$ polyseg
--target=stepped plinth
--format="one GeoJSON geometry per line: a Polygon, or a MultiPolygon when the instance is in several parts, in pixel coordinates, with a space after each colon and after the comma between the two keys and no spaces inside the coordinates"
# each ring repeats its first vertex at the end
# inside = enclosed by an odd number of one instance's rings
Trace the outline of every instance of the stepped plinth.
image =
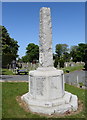
{"type": "Polygon", "coordinates": [[[50,8],[44,7],[43,6],[40,10],[40,33],[39,38],[40,36],[39,44],[40,42],[39,51],[39,68],[38,66],[37,70],[31,71],[29,73],[29,92],[25,94],[21,97],[28,105],[29,109],[33,112],[48,114],[59,113],[63,113],[67,111],[76,111],[78,107],[78,100],[77,96],[65,91],[64,86],[64,74],[62,70],[59,70],[53,67],[53,61],[52,44],[52,32],[51,17],[50,8]]]}

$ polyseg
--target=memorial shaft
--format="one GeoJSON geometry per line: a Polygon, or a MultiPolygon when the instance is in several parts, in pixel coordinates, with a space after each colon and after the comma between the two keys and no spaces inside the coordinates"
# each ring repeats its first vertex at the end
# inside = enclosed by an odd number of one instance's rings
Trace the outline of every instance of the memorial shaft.
{"type": "Polygon", "coordinates": [[[40,10],[40,33],[39,38],[40,36],[39,45],[40,43],[39,50],[39,61],[40,67],[53,67],[53,60],[52,45],[52,32],[51,17],[50,8],[44,7],[43,6],[40,10]]]}
{"type": "Polygon", "coordinates": [[[65,91],[64,84],[64,75],[63,70],[61,70],[54,68],[53,63],[52,43],[52,34],[51,19],[50,8],[44,7],[43,6],[40,10],[40,40],[39,55],[39,60],[40,66],[35,70],[33,70],[29,71],[29,92],[23,95],[21,98],[23,100],[27,103],[28,107],[30,110],[30,111],[38,113],[49,114],[49,115],[57,113],[59,114],[61,113],[65,113],[68,111],[76,111],[78,107],[78,100],[77,96],[65,91]]]}

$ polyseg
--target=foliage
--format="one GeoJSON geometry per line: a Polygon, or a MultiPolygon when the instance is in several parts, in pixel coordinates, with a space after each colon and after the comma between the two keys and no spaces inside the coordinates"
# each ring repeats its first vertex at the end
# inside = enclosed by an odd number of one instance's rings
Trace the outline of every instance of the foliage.
{"type": "Polygon", "coordinates": [[[85,62],[86,55],[85,52],[87,49],[87,44],[81,43],[79,44],[77,45],[79,46],[72,46],[71,49],[70,54],[72,58],[72,59],[74,62],[78,62],[82,61],[85,62]]]}
{"type": "Polygon", "coordinates": [[[13,60],[17,59],[15,58],[19,56],[17,54],[18,50],[18,46],[19,48],[18,43],[18,42],[12,38],[10,36],[7,30],[4,26],[0,26],[0,43],[2,43],[2,66],[6,66],[8,64],[12,62],[12,60],[13,60]]]}
{"type": "Polygon", "coordinates": [[[63,73],[67,73],[67,71],[72,72],[78,70],[82,70],[83,69],[83,65],[79,65],[77,66],[72,66],[74,67],[68,66],[70,67],[60,68],[65,72],[63,73]]]}
{"type": "Polygon", "coordinates": [[[57,44],[56,47],[56,51],[55,49],[56,54],[53,55],[54,61],[54,65],[56,68],[59,62],[61,68],[62,66],[63,68],[64,64],[63,66],[64,62],[68,62],[72,60],[74,62],[82,62],[80,61],[85,62],[85,66],[84,66],[86,70],[87,68],[87,44],[83,43],[79,43],[81,44],[76,45],[78,46],[74,45],[76,46],[71,46],[70,51],[69,53],[69,49],[67,47],[69,46],[65,44],[57,44]]]}
{"type": "Polygon", "coordinates": [[[55,61],[54,62],[54,67],[58,67],[57,66],[59,62],[60,67],[64,67],[64,62],[66,61],[64,60],[69,61],[70,57],[68,51],[68,47],[67,49],[68,45],[66,44],[57,44],[56,47],[56,51],[55,49],[56,54],[54,56],[55,61]]]}
{"type": "Polygon", "coordinates": [[[54,66],[55,67],[57,67],[58,63],[59,59],[58,61],[58,57],[55,57],[54,66]]]}
{"type": "Polygon", "coordinates": [[[39,49],[38,45],[33,44],[35,43],[32,43],[28,44],[28,45],[26,49],[27,50],[26,53],[29,57],[29,61],[32,62],[34,60],[38,60],[39,58],[39,49]]]}
{"type": "Polygon", "coordinates": [[[64,51],[63,57],[62,57],[65,62],[69,62],[71,57],[70,54],[71,53],[65,52],[64,51]]]}
{"type": "Polygon", "coordinates": [[[26,47],[27,52],[26,50],[26,55],[22,57],[22,61],[25,62],[30,62],[37,61],[39,58],[39,46],[34,44],[35,43],[31,43],[27,45],[29,46],[26,47]]]}
{"type": "Polygon", "coordinates": [[[64,68],[64,59],[62,57],[59,61],[60,68],[64,68]]]}
{"type": "Polygon", "coordinates": [[[85,85],[81,82],[78,84],[81,86],[85,85]]]}
{"type": "Polygon", "coordinates": [[[55,51],[58,57],[60,58],[60,56],[64,54],[64,53],[68,51],[68,47],[67,49],[68,45],[66,44],[57,44],[56,46],[56,50],[55,51]]]}
{"type": "Polygon", "coordinates": [[[2,67],[5,68],[3,67],[7,68],[8,63],[9,65],[14,59],[15,61],[15,56],[12,54],[5,54],[3,55],[2,53],[2,67]]]}
{"type": "Polygon", "coordinates": [[[29,57],[30,56],[26,55],[25,56],[24,55],[20,61],[27,62],[29,62],[29,57]]]}
{"type": "Polygon", "coordinates": [[[85,66],[84,67],[86,71],[87,69],[87,48],[85,51],[85,66]]]}
{"type": "Polygon", "coordinates": [[[4,26],[0,26],[2,29],[2,54],[10,54],[17,55],[18,47],[19,47],[17,43],[18,43],[18,42],[14,40],[14,39],[10,37],[5,27],[4,26]]]}
{"type": "MultiPolygon", "coordinates": [[[[24,82],[16,82],[18,83],[14,82],[16,83],[12,82],[5,82],[3,83],[2,84],[3,89],[2,96],[2,117],[5,118],[16,118],[14,119],[19,118],[39,118],[37,119],[41,118],[48,119],[45,116],[33,113],[27,112],[21,107],[20,106],[16,100],[17,95],[18,96],[21,96],[27,92],[28,92],[28,83],[24,82]]],[[[82,90],[84,89],[77,88],[73,86],[66,84],[65,86],[65,90],[72,93],[73,94],[77,95],[79,99],[80,99],[83,104],[87,106],[87,99],[85,99],[85,93],[87,93],[87,90],[82,90]]],[[[81,110],[81,112],[74,115],[61,116],[61,118],[79,118],[77,119],[82,118],[84,118],[85,109],[84,108],[82,112],[81,110]]],[[[60,118],[60,117],[55,116],[58,118],[60,118]]]]}

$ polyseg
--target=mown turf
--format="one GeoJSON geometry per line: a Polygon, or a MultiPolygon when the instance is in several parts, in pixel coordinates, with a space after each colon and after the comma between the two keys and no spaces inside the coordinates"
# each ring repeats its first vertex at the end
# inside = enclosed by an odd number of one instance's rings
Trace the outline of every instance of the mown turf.
{"type": "Polygon", "coordinates": [[[2,69],[2,75],[13,75],[13,72],[11,70],[7,69],[2,69]]]}
{"type": "Polygon", "coordinates": [[[66,72],[67,71],[72,72],[78,70],[82,70],[83,69],[83,65],[79,65],[77,66],[72,66],[74,67],[68,66],[70,67],[61,68],[64,72],[65,74],[66,72]]]}
{"type": "MultiPolygon", "coordinates": [[[[3,83],[2,84],[3,89],[2,94],[2,101],[3,99],[2,106],[2,114],[3,118],[43,118],[45,119],[46,117],[35,114],[29,113],[24,111],[24,109],[20,107],[17,101],[16,102],[16,97],[19,96],[20,96],[27,92],[28,90],[28,83],[23,82],[13,83],[5,82],[3,83]]],[[[73,86],[67,85],[65,85],[65,89],[70,92],[77,95],[78,97],[85,106],[85,90],[77,88],[73,86]]],[[[85,112],[85,108],[83,111],[78,114],[69,116],[61,116],[64,118],[84,118],[86,113],[85,112]]],[[[86,106],[87,104],[87,98],[86,100],[86,106]]],[[[87,93],[87,90],[86,91],[87,93]]]]}

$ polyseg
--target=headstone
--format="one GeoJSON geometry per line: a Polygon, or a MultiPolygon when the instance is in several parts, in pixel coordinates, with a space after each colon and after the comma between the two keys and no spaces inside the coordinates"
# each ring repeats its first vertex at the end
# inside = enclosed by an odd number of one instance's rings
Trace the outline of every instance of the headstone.
{"type": "Polygon", "coordinates": [[[15,69],[16,67],[16,61],[14,59],[12,62],[12,69],[15,69]]]}
{"type": "Polygon", "coordinates": [[[33,112],[48,114],[59,113],[63,113],[67,111],[72,111],[70,110],[76,111],[78,107],[78,103],[77,96],[65,91],[64,88],[64,74],[62,70],[57,70],[59,69],[54,68],[53,63],[52,43],[52,34],[51,17],[50,8],[44,7],[43,6],[40,10],[40,39],[39,44],[40,42],[39,51],[39,68],[38,66],[37,70],[31,71],[29,73],[29,92],[23,95],[21,98],[23,100],[28,104],[29,109],[33,112]]]}

